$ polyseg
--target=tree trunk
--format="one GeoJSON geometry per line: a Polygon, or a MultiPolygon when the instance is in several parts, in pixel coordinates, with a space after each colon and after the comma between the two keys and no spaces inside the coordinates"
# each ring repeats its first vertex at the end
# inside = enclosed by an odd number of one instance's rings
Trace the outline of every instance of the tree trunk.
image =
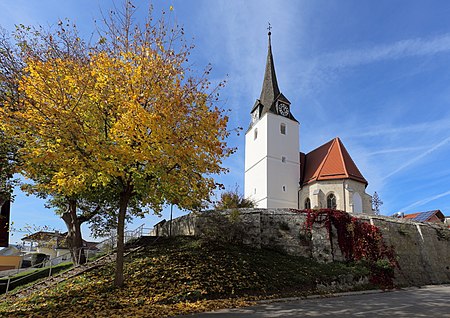
{"type": "Polygon", "coordinates": [[[77,200],[68,200],[69,205],[67,211],[62,215],[62,219],[63,219],[68,229],[68,233],[66,238],[68,247],[69,247],[74,265],[79,264],[84,264],[86,261],[86,257],[83,248],[83,242],[80,225],[81,225],[77,216],[77,200]]]}
{"type": "Polygon", "coordinates": [[[131,196],[132,190],[131,186],[128,185],[120,195],[119,206],[119,211],[117,227],[117,247],[116,268],[114,285],[117,287],[122,287],[124,283],[123,269],[124,261],[124,238],[125,218],[129,201],[131,196]]]}

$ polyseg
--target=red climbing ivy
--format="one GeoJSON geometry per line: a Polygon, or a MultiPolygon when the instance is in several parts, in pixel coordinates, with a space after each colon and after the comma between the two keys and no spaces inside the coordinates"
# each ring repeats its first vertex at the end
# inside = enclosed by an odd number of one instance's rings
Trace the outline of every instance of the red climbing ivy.
{"type": "Polygon", "coordinates": [[[343,211],[328,209],[320,209],[318,210],[302,210],[296,212],[306,213],[307,217],[306,220],[305,229],[309,235],[314,224],[318,224],[324,226],[327,230],[331,245],[333,248],[332,228],[336,228],[338,245],[345,259],[349,261],[367,261],[371,272],[370,282],[384,288],[393,288],[394,269],[399,267],[395,254],[393,246],[387,246],[384,241],[382,234],[379,228],[349,214],[343,211]]]}

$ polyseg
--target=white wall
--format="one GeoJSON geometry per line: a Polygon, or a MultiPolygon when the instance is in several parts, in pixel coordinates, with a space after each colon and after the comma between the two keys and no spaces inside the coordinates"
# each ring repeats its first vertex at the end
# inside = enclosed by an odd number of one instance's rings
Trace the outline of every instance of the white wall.
{"type": "Polygon", "coordinates": [[[298,184],[300,177],[299,148],[299,124],[287,118],[271,113],[267,113],[247,131],[246,135],[245,152],[245,178],[244,193],[245,197],[253,199],[257,202],[257,207],[264,208],[297,208],[298,184]],[[286,135],[281,134],[280,127],[282,123],[286,125],[286,135]],[[258,136],[256,140],[254,138],[254,130],[258,129],[258,136]],[[286,158],[283,163],[282,157],[286,158]]]}

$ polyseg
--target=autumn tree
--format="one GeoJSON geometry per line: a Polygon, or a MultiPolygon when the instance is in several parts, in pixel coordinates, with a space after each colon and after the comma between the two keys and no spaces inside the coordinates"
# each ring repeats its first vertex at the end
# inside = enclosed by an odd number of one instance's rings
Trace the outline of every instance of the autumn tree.
{"type": "Polygon", "coordinates": [[[25,59],[24,74],[20,80],[19,91],[24,97],[18,107],[7,103],[1,113],[4,130],[22,140],[19,152],[22,162],[21,173],[33,180],[40,180],[35,185],[36,190],[60,195],[66,198],[76,198],[93,188],[109,192],[117,204],[117,257],[115,286],[123,286],[124,225],[132,201],[137,200],[142,209],[158,213],[164,204],[175,203],[181,208],[191,208],[209,197],[217,185],[212,176],[227,171],[221,165],[223,159],[233,153],[224,140],[229,134],[225,112],[213,104],[217,92],[211,89],[206,74],[199,77],[186,64],[191,48],[182,41],[182,28],[168,27],[163,18],[155,22],[150,16],[143,26],[133,23],[134,8],[128,1],[123,12],[111,15],[97,45],[87,48],[81,45],[77,47],[81,54],[53,49],[55,43],[64,46],[63,27],[43,40],[33,38],[35,33],[27,31],[19,42],[25,59]],[[36,50],[44,42],[45,50],[36,50]]]}
{"type": "MultiPolygon", "coordinates": [[[[54,209],[56,214],[60,216],[65,223],[67,228],[66,242],[70,250],[74,264],[85,264],[86,258],[81,230],[81,225],[88,222],[92,235],[96,237],[104,236],[117,227],[117,216],[118,208],[116,200],[117,194],[109,189],[90,188],[88,191],[79,194],[75,197],[68,197],[54,193],[50,196],[41,193],[40,197],[48,199],[45,207],[54,209]]],[[[129,210],[126,221],[131,221],[131,215],[136,216],[143,216],[142,210],[139,204],[136,200],[138,198],[134,198],[130,203],[129,210]]],[[[36,194],[36,192],[30,191],[36,194]]]]}
{"type": "MultiPolygon", "coordinates": [[[[0,108],[3,108],[6,102],[10,105],[17,104],[19,101],[18,87],[23,65],[21,60],[18,56],[16,48],[10,44],[10,40],[7,31],[0,28],[0,108]]],[[[17,181],[12,178],[14,171],[14,166],[18,159],[16,154],[17,146],[15,140],[8,135],[4,130],[0,128],[0,207],[6,201],[11,198],[12,190],[17,181]]]]}
{"type": "MultiPolygon", "coordinates": [[[[17,42],[15,46],[4,31],[0,40],[0,70],[2,86],[0,100],[3,106],[7,106],[2,113],[10,120],[9,124],[14,124],[14,113],[21,110],[26,99],[26,95],[20,84],[24,76],[28,75],[27,63],[32,59],[40,59],[49,61],[53,59],[69,58],[82,64],[86,62],[88,53],[85,43],[81,41],[76,32],[76,28],[69,29],[60,22],[58,31],[53,34],[41,28],[32,28],[21,25],[17,27],[14,36],[17,42]]],[[[64,201],[64,209],[59,209],[61,217],[66,224],[68,230],[67,243],[71,250],[74,263],[83,263],[85,259],[82,251],[83,243],[80,226],[84,222],[89,220],[100,209],[96,208],[89,213],[84,211],[80,214],[77,210],[77,204],[82,195],[87,195],[92,199],[92,193],[91,189],[81,194],[66,196],[58,193],[45,186],[53,173],[58,171],[51,166],[51,162],[42,162],[34,167],[34,172],[29,172],[25,175],[32,180],[32,184],[22,184],[23,190],[41,197],[55,196],[51,201],[60,203],[59,208],[64,201]]],[[[10,174],[23,171],[24,162],[19,160],[21,156],[16,150],[22,146],[24,138],[20,132],[20,126],[16,131],[12,133],[2,129],[2,141],[7,138],[9,142],[2,142],[2,153],[14,155],[14,160],[2,160],[2,166],[6,165],[10,174]]]]}

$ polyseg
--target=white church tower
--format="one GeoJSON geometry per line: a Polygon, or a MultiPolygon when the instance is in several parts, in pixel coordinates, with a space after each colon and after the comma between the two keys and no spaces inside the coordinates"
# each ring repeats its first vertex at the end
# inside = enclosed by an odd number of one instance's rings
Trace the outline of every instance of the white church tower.
{"type": "Polygon", "coordinates": [[[299,133],[299,123],[291,113],[289,100],[280,92],[276,77],[271,45],[271,33],[269,29],[268,53],[261,95],[251,110],[251,123],[246,133],[245,140],[245,197],[254,200],[258,208],[298,208],[298,194],[300,178],[299,133]]]}

